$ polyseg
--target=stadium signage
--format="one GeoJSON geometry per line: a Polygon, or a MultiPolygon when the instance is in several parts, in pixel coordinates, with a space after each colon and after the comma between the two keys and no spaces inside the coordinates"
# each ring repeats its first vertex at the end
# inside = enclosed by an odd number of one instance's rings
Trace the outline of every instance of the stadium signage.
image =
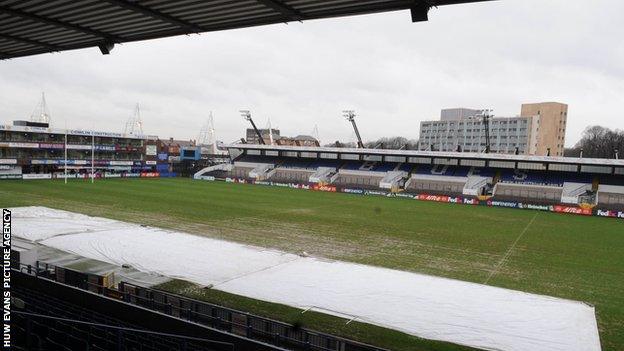
{"type": "Polygon", "coordinates": [[[0,174],[0,179],[22,179],[22,175],[20,174],[0,174]]]}
{"type": "MultiPolygon", "coordinates": [[[[119,133],[101,132],[84,130],[71,130],[67,134],[77,135],[90,136],[94,136],[109,137],[117,138],[130,137],[123,134],[119,133]]],[[[134,138],[139,138],[136,136],[134,136],[134,138]]]]}
{"type": "Polygon", "coordinates": [[[64,144],[43,143],[40,143],[39,146],[39,148],[48,149],[62,149],[64,148],[64,144]]]}
{"type": "Polygon", "coordinates": [[[8,145],[8,147],[13,148],[39,148],[39,144],[37,143],[23,143],[13,142],[9,142],[8,145]]]}
{"type": "Polygon", "coordinates": [[[523,208],[528,209],[544,211],[549,211],[553,212],[554,210],[552,206],[543,205],[529,204],[524,204],[520,203],[519,206],[523,208]]]}
{"type": "Polygon", "coordinates": [[[140,175],[140,177],[145,177],[150,178],[159,177],[159,173],[157,172],[141,172],[140,175]]]}
{"type": "Polygon", "coordinates": [[[345,188],[341,191],[345,193],[356,194],[364,194],[364,190],[360,189],[355,189],[345,188]]]}
{"type": "Polygon", "coordinates": [[[17,159],[0,159],[0,164],[17,164],[17,159]]]}
{"type": "MultiPolygon", "coordinates": [[[[58,160],[31,160],[31,164],[33,165],[40,164],[58,164],[61,162],[58,160]]],[[[68,163],[69,165],[69,160],[68,163]]]]}
{"type": "Polygon", "coordinates": [[[22,177],[23,179],[28,180],[47,179],[52,179],[52,175],[50,174],[23,174],[22,177]]]}
{"type": "Polygon", "coordinates": [[[157,146],[155,145],[146,145],[146,155],[151,156],[156,156],[157,154],[157,146]]]}
{"type": "Polygon", "coordinates": [[[463,203],[469,205],[479,205],[479,200],[475,199],[463,198],[463,203]]]}
{"type": "Polygon", "coordinates": [[[199,177],[198,178],[198,179],[210,181],[214,181],[217,179],[213,176],[201,176],[199,177]]]}
{"type": "Polygon", "coordinates": [[[366,195],[383,196],[389,196],[389,194],[388,192],[380,191],[376,191],[368,190],[363,193],[366,195]]]}
{"type": "MultiPolygon", "coordinates": [[[[354,194],[384,196],[406,198],[427,201],[472,205],[482,205],[490,207],[499,207],[523,209],[529,209],[559,213],[566,213],[589,216],[593,215],[597,216],[619,218],[624,218],[624,212],[620,212],[605,210],[598,210],[595,212],[588,208],[560,205],[551,206],[547,205],[521,203],[509,201],[497,201],[493,200],[479,201],[478,199],[440,195],[419,194],[417,195],[406,193],[390,193],[382,191],[376,191],[353,188],[340,188],[330,185],[308,185],[288,183],[282,183],[266,181],[248,181],[244,179],[234,178],[225,178],[225,182],[238,183],[248,183],[260,185],[287,187],[293,188],[314,190],[317,191],[340,192],[354,194]]],[[[214,177],[203,176],[197,179],[215,180],[214,177]]]]}
{"type": "Polygon", "coordinates": [[[443,202],[450,202],[448,196],[442,196],[432,195],[421,194],[417,195],[417,197],[418,200],[426,201],[443,202]]]}
{"type": "Polygon", "coordinates": [[[84,145],[72,144],[68,144],[67,147],[67,149],[76,150],[91,150],[91,145],[84,145]]]}
{"type": "Polygon", "coordinates": [[[133,165],[133,161],[110,161],[109,165],[110,164],[112,166],[131,166],[133,165]]]}
{"type": "Polygon", "coordinates": [[[501,207],[514,208],[521,208],[520,204],[515,202],[497,201],[488,200],[487,202],[487,206],[501,207]]]}
{"type": "Polygon", "coordinates": [[[602,210],[598,209],[596,213],[597,216],[605,217],[620,218],[624,218],[624,212],[620,211],[602,210]]]}
{"type": "Polygon", "coordinates": [[[553,207],[553,211],[559,213],[569,213],[581,215],[592,215],[592,210],[590,209],[586,209],[578,207],[567,206],[561,205],[556,205],[553,207]]]}
{"type": "Polygon", "coordinates": [[[335,186],[327,185],[315,185],[311,187],[313,188],[312,189],[316,191],[331,192],[336,192],[337,190],[335,186]]]}
{"type": "MultiPolygon", "coordinates": [[[[253,184],[259,185],[272,186],[281,187],[285,187],[297,189],[302,189],[309,190],[310,186],[309,185],[294,183],[268,182],[270,181],[254,181],[253,184]]],[[[206,177],[207,176],[203,176],[197,179],[205,179],[202,177],[206,177]]],[[[215,180],[215,178],[211,176],[211,180],[215,180]]],[[[239,182],[243,181],[239,179],[238,182],[239,182]]]]}

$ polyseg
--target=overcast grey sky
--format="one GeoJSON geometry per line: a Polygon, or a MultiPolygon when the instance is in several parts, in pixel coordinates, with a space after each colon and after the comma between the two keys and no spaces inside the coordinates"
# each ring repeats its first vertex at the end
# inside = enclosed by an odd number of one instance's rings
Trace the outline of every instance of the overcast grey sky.
{"type": "Polygon", "coordinates": [[[497,116],[517,116],[522,102],[558,101],[570,104],[566,146],[574,145],[588,124],[598,124],[614,128],[624,128],[624,0],[501,0],[496,2],[451,6],[431,10],[429,22],[412,24],[408,11],[259,27],[117,45],[109,56],[102,56],[97,48],[0,61],[0,123],[28,118],[39,99],[40,92],[45,91],[54,126],[120,132],[137,102],[141,105],[145,133],[162,137],[195,138],[212,110],[218,139],[230,142],[242,137],[247,124],[238,113],[238,109],[251,109],[258,125],[265,127],[268,118],[287,135],[310,134],[317,123],[322,143],[352,138],[351,126],[340,116],[343,109],[356,109],[363,139],[370,140],[383,136],[403,136],[417,139],[420,120],[439,118],[439,109],[447,107],[493,108],[497,116]]]}

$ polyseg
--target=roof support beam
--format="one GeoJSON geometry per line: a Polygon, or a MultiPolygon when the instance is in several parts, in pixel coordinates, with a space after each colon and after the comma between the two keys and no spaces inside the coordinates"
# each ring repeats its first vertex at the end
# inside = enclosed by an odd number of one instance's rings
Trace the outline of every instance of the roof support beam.
{"type": "Polygon", "coordinates": [[[17,36],[6,34],[0,33],[0,38],[1,38],[13,41],[25,43],[41,47],[44,47],[50,50],[58,51],[62,50],[62,47],[60,46],[55,45],[43,42],[36,40],[29,39],[17,36]]]}
{"type": "Polygon", "coordinates": [[[149,8],[145,6],[141,5],[136,2],[132,2],[125,0],[104,0],[109,3],[123,8],[131,11],[140,13],[147,16],[166,22],[187,30],[190,32],[198,33],[204,31],[201,27],[189,22],[180,19],[157,10],[149,8]]]}
{"type": "Polygon", "coordinates": [[[64,28],[87,34],[104,39],[108,41],[116,42],[120,42],[122,39],[116,36],[92,29],[78,25],[69,23],[35,14],[26,12],[19,10],[14,9],[4,6],[0,6],[0,13],[5,13],[11,15],[16,16],[27,19],[37,22],[64,28]]]}
{"type": "Polygon", "coordinates": [[[298,11],[284,3],[279,0],[255,0],[258,2],[280,13],[285,16],[290,20],[297,21],[305,20],[305,16],[298,11]]]}
{"type": "Polygon", "coordinates": [[[431,7],[431,6],[428,2],[424,1],[419,1],[410,7],[411,18],[413,23],[418,22],[423,22],[428,21],[428,13],[431,7]]]}

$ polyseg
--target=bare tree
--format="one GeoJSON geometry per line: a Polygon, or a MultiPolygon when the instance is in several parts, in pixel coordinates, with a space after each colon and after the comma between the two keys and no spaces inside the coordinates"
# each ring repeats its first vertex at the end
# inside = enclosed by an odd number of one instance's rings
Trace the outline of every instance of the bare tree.
{"type": "Polygon", "coordinates": [[[573,149],[567,149],[565,153],[566,156],[579,157],[582,149],[583,157],[598,158],[614,158],[617,150],[621,154],[624,150],[624,131],[620,130],[612,130],[608,128],[600,126],[589,126],[583,133],[582,139],[577,143],[573,149]]]}
{"type": "MultiPolygon", "coordinates": [[[[364,143],[365,148],[392,149],[405,149],[410,150],[417,149],[418,145],[418,141],[408,139],[404,137],[383,137],[373,141],[369,141],[364,143]]],[[[356,148],[356,144],[352,142],[343,142],[337,141],[330,144],[323,145],[327,147],[352,148],[356,148]]]]}

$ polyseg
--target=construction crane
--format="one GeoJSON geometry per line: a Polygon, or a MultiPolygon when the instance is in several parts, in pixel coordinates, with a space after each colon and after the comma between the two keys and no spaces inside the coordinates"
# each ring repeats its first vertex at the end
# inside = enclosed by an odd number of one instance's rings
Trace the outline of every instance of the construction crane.
{"type": "Polygon", "coordinates": [[[355,121],[355,112],[352,110],[344,110],[343,112],[343,116],[352,124],[357,140],[357,147],[360,148],[364,148],[364,145],[355,121]]]}
{"type": "Polygon", "coordinates": [[[258,138],[261,145],[266,145],[266,144],[263,137],[262,137],[261,133],[256,126],[252,118],[251,114],[249,110],[240,110],[241,116],[246,120],[250,122],[258,138]]]}

